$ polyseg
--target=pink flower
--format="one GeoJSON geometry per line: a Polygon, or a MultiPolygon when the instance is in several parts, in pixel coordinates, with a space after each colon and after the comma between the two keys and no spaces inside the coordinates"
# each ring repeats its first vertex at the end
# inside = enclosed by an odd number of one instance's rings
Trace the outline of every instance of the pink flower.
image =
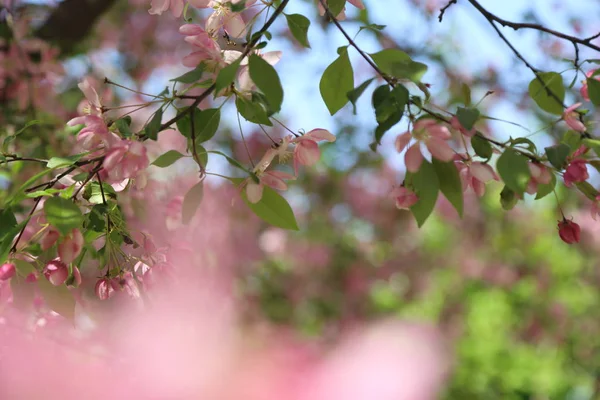
{"type": "Polygon", "coordinates": [[[150,9],[148,14],[155,15],[160,15],[170,9],[173,15],[173,16],[177,18],[181,16],[184,6],[184,0],[152,0],[150,9]]]}
{"type": "Polygon", "coordinates": [[[59,238],[60,237],[60,233],[55,229],[54,228],[50,228],[43,237],[41,241],[40,242],[41,248],[44,252],[45,251],[51,248],[56,242],[59,238]]]}
{"type": "Polygon", "coordinates": [[[14,264],[12,263],[6,263],[1,266],[0,267],[0,281],[6,281],[10,279],[15,275],[16,269],[14,264]]]}
{"type": "Polygon", "coordinates": [[[63,285],[67,279],[69,274],[67,266],[63,262],[58,259],[56,259],[49,262],[45,267],[43,272],[45,277],[55,286],[63,285]]]}
{"type": "Polygon", "coordinates": [[[103,164],[103,168],[108,172],[109,178],[115,181],[121,181],[125,179],[133,178],[141,171],[147,168],[149,164],[149,160],[147,154],[145,146],[140,142],[128,140],[123,140],[119,143],[110,149],[105,158],[103,164]]]}
{"type": "MultiPolygon", "coordinates": [[[[359,9],[363,10],[365,7],[361,0],[348,0],[348,4],[349,3],[353,5],[359,9]]],[[[321,16],[325,15],[325,9],[322,4],[320,0],[316,0],[318,1],[318,7],[319,13],[321,16]]],[[[345,6],[342,10],[336,17],[337,20],[345,20],[346,16],[345,11],[345,6]]]]}
{"type": "MultiPolygon", "coordinates": [[[[585,100],[588,101],[590,100],[589,96],[587,80],[592,77],[592,76],[597,70],[598,69],[589,70],[586,74],[587,79],[584,81],[583,85],[580,90],[580,93],[585,100]]],[[[592,78],[600,81],[600,75],[597,75],[592,78]]]]}
{"type": "Polygon", "coordinates": [[[455,115],[451,119],[450,123],[452,128],[458,131],[462,134],[468,137],[472,137],[476,134],[476,130],[473,126],[470,130],[466,130],[455,115]]]}
{"type": "Polygon", "coordinates": [[[95,286],[95,293],[97,297],[101,300],[106,300],[111,297],[114,293],[115,289],[113,288],[113,284],[109,278],[103,278],[98,280],[95,286]]]}
{"type": "Polygon", "coordinates": [[[109,130],[105,122],[101,117],[94,115],[83,116],[77,117],[68,121],[67,125],[74,126],[82,124],[87,125],[77,134],[77,142],[83,149],[92,151],[102,147],[106,148],[120,140],[118,136],[111,132],[109,130]]]}
{"type": "Polygon", "coordinates": [[[281,171],[271,170],[257,175],[260,181],[258,184],[252,180],[249,181],[246,186],[246,195],[249,202],[254,204],[259,202],[262,197],[264,185],[266,185],[274,189],[283,191],[288,189],[286,182],[283,180],[294,180],[295,176],[281,171]]]}
{"type": "Polygon", "coordinates": [[[526,191],[527,193],[531,194],[535,194],[538,189],[538,185],[541,184],[545,185],[550,183],[552,180],[552,174],[548,168],[545,165],[537,163],[529,163],[530,177],[526,191]]]}
{"type": "Polygon", "coordinates": [[[294,156],[294,168],[296,175],[298,172],[298,165],[310,166],[314,165],[320,158],[320,151],[317,142],[325,140],[329,142],[333,142],[337,139],[330,132],[324,129],[315,129],[303,135],[295,138],[290,142],[295,143],[294,156]]]}
{"type": "Polygon", "coordinates": [[[559,233],[560,238],[566,243],[569,244],[578,243],[580,240],[580,226],[577,224],[564,218],[558,223],[559,233]]]}
{"type": "Polygon", "coordinates": [[[84,79],[83,81],[78,84],[78,86],[83,93],[89,104],[89,110],[88,114],[97,115],[97,116],[101,115],[102,109],[101,101],[99,95],[93,87],[88,79],[84,79]]]}
{"type": "Polygon", "coordinates": [[[578,159],[573,160],[567,167],[565,172],[563,176],[564,182],[567,187],[571,187],[572,183],[577,182],[583,182],[587,180],[589,176],[586,165],[587,161],[584,159],[578,159]]]}
{"type": "Polygon", "coordinates": [[[408,209],[418,202],[418,198],[416,194],[411,190],[403,186],[401,186],[396,188],[392,191],[391,196],[395,199],[396,207],[399,209],[408,209]]]}
{"type": "MultiPolygon", "coordinates": [[[[190,1],[191,5],[198,4],[203,8],[202,5],[206,4],[214,9],[213,13],[206,19],[206,31],[213,36],[222,28],[226,31],[228,35],[234,38],[238,38],[243,37],[246,31],[246,24],[243,20],[240,13],[236,12],[232,12],[230,7],[227,3],[230,1],[222,0],[214,0],[208,3],[202,0],[190,1]]],[[[256,2],[256,0],[250,0],[246,2],[246,7],[250,6],[256,2]]],[[[232,0],[231,3],[236,4],[241,2],[243,0],[232,0]]]]}
{"type": "Polygon", "coordinates": [[[446,141],[452,137],[447,127],[440,125],[435,121],[430,119],[423,119],[415,122],[412,132],[408,131],[398,136],[395,143],[397,152],[402,152],[407,146],[412,138],[416,139],[416,143],[409,147],[405,155],[405,163],[408,171],[413,173],[418,171],[424,158],[420,148],[423,143],[432,155],[432,156],[441,161],[448,162],[452,160],[455,153],[446,141]]]}
{"type": "Polygon", "coordinates": [[[567,125],[572,129],[578,132],[585,132],[586,128],[579,118],[579,114],[575,111],[582,103],[577,103],[565,109],[563,114],[563,118],[567,125]]]}
{"type": "Polygon", "coordinates": [[[478,162],[465,162],[461,155],[455,155],[455,165],[459,171],[459,175],[461,179],[463,191],[467,191],[470,186],[478,197],[482,197],[485,193],[485,184],[490,181],[493,180],[499,181],[499,178],[493,169],[489,164],[478,162]]]}
{"type": "Polygon", "coordinates": [[[73,229],[71,232],[64,236],[58,246],[58,253],[59,257],[63,263],[68,264],[74,261],[81,252],[84,244],[84,239],[82,234],[79,229],[73,229]]]}
{"type": "Polygon", "coordinates": [[[597,220],[597,216],[600,215],[600,195],[599,195],[597,196],[596,196],[595,200],[592,205],[591,212],[591,216],[595,221],[597,220]]]}
{"type": "Polygon", "coordinates": [[[191,24],[187,24],[180,27],[179,31],[186,36],[184,40],[194,46],[195,50],[184,58],[182,62],[185,66],[194,68],[201,62],[206,62],[209,70],[214,70],[221,66],[225,65],[220,47],[216,41],[205,31],[200,26],[191,24]]]}

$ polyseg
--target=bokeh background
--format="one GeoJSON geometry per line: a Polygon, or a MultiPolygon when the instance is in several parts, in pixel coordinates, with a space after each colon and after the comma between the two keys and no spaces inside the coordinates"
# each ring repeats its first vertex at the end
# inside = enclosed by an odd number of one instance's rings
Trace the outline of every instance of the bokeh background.
{"type": "MultiPolygon", "coordinates": [[[[200,253],[207,274],[223,276],[232,295],[242,300],[244,318],[250,324],[277,326],[316,341],[333,341],[350,327],[385,317],[429,323],[440,329],[454,358],[442,399],[592,399],[600,397],[600,321],[599,224],[590,217],[588,201],[557,185],[557,195],[533,202],[529,197],[508,213],[500,208],[499,196],[502,184],[490,183],[483,198],[467,193],[464,219],[442,198],[434,214],[420,230],[409,212],[397,210],[388,193],[404,179],[403,157],[395,152],[392,140],[407,128],[404,121],[387,133],[377,154],[368,149],[376,125],[370,103],[370,88],[358,103],[356,116],[349,104],[332,119],[318,93],[320,74],[336,57],[335,48],[346,44],[342,35],[319,15],[314,2],[294,0],[288,10],[310,18],[309,51],[296,45],[283,20],[275,23],[267,50],[281,50],[284,55],[276,67],[286,92],[280,119],[294,131],[325,127],[337,136],[337,142],[321,146],[323,157],[315,168],[305,169],[285,194],[301,226],[297,233],[267,226],[249,212],[229,182],[210,176],[204,202],[190,227],[182,228],[177,203],[195,180],[193,164],[184,159],[167,169],[150,168],[148,188],[124,197],[121,205],[133,224],[151,225],[159,243],[180,234],[200,253]],[[561,242],[557,234],[558,204],[582,226],[582,242],[574,247],[561,242]]],[[[445,0],[364,0],[368,12],[348,7],[345,27],[353,36],[367,23],[387,25],[381,32],[362,30],[354,40],[367,52],[397,47],[430,67],[422,81],[429,83],[434,105],[452,111],[463,103],[462,84],[470,85],[473,100],[488,117],[477,128],[500,140],[526,136],[543,148],[562,136],[567,128],[536,108],[526,93],[532,73],[518,61],[478,12],[462,0],[448,9],[441,24],[437,18],[445,0]]],[[[145,98],[122,88],[102,85],[103,77],[145,93],[157,93],[187,70],[180,61],[191,49],[177,30],[182,23],[168,13],[158,16],[148,15],[149,0],[118,0],[102,13],[86,36],[57,41],[51,32],[47,38],[62,50],[56,62],[62,71],[41,85],[34,117],[51,122],[24,136],[24,147],[41,158],[69,152],[70,135],[63,122],[76,115],[82,96],[76,85],[84,76],[95,80],[112,104],[136,104],[145,98]]],[[[585,38],[599,31],[600,3],[587,0],[482,1],[483,5],[496,14],[512,21],[530,21],[585,38]]],[[[531,63],[542,70],[564,72],[565,82],[573,82],[566,103],[577,102],[583,74],[573,68],[574,49],[566,42],[534,32],[506,30],[505,34],[531,63]]],[[[242,120],[241,127],[248,146],[243,145],[234,106],[227,104],[219,133],[205,147],[230,153],[243,162],[259,159],[271,143],[262,131],[242,120]]],[[[18,11],[17,30],[44,26],[47,17],[61,2],[3,2],[18,11]]],[[[15,91],[3,100],[3,120],[21,123],[32,116],[15,102],[15,91]]],[[[15,163],[0,169],[5,189],[35,172],[28,166],[15,163]]],[[[171,148],[186,148],[177,132],[165,132],[150,149],[153,159],[171,148]]],[[[357,84],[376,75],[354,50],[350,52],[357,84]]],[[[210,156],[207,171],[230,176],[237,174],[222,158],[210,156]]],[[[151,113],[151,107],[132,116],[140,127],[151,113]]],[[[207,14],[190,9],[190,15],[199,23],[207,14]]],[[[281,137],[286,133],[276,127],[268,129],[271,137],[281,137]]],[[[600,57],[582,50],[580,59],[600,57]]],[[[594,67],[589,63],[582,66],[584,72],[594,67]]]]}

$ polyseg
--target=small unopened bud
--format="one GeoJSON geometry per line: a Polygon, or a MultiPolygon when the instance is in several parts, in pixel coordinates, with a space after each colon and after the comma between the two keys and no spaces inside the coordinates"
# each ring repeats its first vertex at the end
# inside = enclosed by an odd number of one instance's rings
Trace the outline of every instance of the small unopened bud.
{"type": "Polygon", "coordinates": [[[95,286],[95,293],[97,297],[101,300],[106,300],[110,297],[111,297],[114,292],[113,286],[111,284],[111,280],[107,278],[103,278],[99,280],[98,281],[95,286]]]}
{"type": "Polygon", "coordinates": [[[566,243],[569,244],[578,243],[580,240],[580,226],[572,221],[564,219],[558,223],[559,233],[560,238],[566,243]]]}
{"type": "Polygon", "coordinates": [[[12,263],[6,263],[1,266],[0,267],[0,281],[6,281],[12,278],[15,274],[16,268],[15,270],[15,265],[12,263]]]}

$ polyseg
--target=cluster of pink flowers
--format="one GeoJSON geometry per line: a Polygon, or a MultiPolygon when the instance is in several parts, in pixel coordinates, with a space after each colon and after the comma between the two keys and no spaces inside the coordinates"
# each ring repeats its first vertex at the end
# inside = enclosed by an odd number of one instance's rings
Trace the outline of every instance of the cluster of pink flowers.
{"type": "Polygon", "coordinates": [[[299,165],[307,166],[311,166],[317,163],[321,155],[319,147],[317,142],[322,141],[334,142],[336,140],[335,136],[325,129],[315,129],[303,135],[295,137],[291,135],[284,137],[279,144],[269,149],[253,170],[253,172],[260,182],[254,182],[252,179],[248,179],[245,186],[247,199],[252,203],[256,203],[261,201],[264,184],[278,190],[287,190],[287,185],[284,180],[295,179],[298,174],[299,165]],[[280,162],[284,162],[293,157],[294,170],[295,175],[275,170],[267,171],[267,169],[272,163],[277,156],[280,162]],[[289,149],[293,144],[294,150],[289,149]]]}
{"type": "Polygon", "coordinates": [[[85,126],[78,134],[77,139],[78,145],[84,150],[90,151],[93,157],[104,157],[101,174],[105,176],[108,182],[115,184],[134,178],[150,164],[145,146],[140,142],[129,139],[123,139],[109,129],[102,115],[104,110],[96,90],[85,79],[79,86],[90,105],[85,109],[89,114],[72,119],[66,124],[73,126],[84,124],[85,126]]]}

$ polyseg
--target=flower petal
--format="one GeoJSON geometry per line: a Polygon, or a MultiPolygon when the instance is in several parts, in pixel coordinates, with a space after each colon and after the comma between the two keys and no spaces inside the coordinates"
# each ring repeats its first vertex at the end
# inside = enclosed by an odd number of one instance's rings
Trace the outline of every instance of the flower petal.
{"type": "Polygon", "coordinates": [[[419,143],[415,143],[408,149],[405,155],[405,161],[406,167],[409,172],[414,173],[418,171],[424,159],[421,151],[419,143]]]}

